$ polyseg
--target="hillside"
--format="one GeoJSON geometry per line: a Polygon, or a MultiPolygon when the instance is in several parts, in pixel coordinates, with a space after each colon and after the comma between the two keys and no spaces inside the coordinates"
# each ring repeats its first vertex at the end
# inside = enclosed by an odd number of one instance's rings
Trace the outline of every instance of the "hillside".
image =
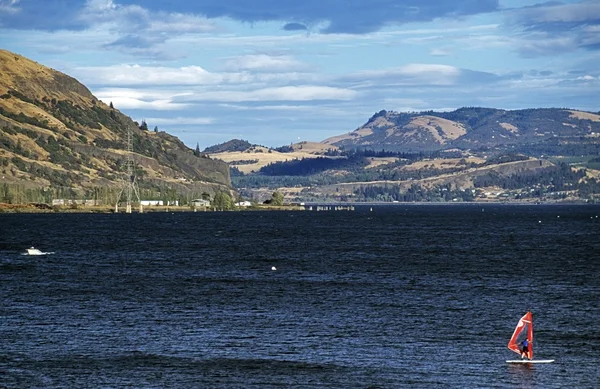
{"type": "Polygon", "coordinates": [[[257,172],[262,168],[273,163],[315,158],[325,155],[329,152],[338,150],[338,147],[315,142],[309,142],[305,141],[273,149],[262,146],[248,144],[244,145],[237,140],[233,140],[228,142],[205,149],[204,152],[210,152],[211,158],[217,159],[226,162],[232,167],[245,174],[257,172]],[[248,147],[238,147],[243,145],[248,147]]]}
{"type": "Polygon", "coordinates": [[[547,159],[533,158],[518,154],[472,154],[468,152],[453,151],[434,155],[418,154],[355,152],[334,157],[322,157],[299,159],[272,163],[263,167],[259,171],[232,177],[234,184],[245,197],[261,200],[268,198],[274,189],[282,192],[289,201],[345,201],[418,201],[433,202],[456,201],[512,201],[529,202],[552,201],[578,201],[595,202],[600,201],[600,157],[588,157],[579,159],[557,158],[547,159]]]}
{"type": "MultiPolygon", "coordinates": [[[[172,198],[231,190],[229,167],[224,163],[195,152],[186,146],[177,138],[164,132],[149,132],[113,107],[97,99],[87,88],[72,77],[5,50],[0,50],[0,178],[5,187],[17,188],[16,193],[43,188],[45,202],[51,196],[88,197],[90,193],[118,191],[125,176],[124,162],[127,157],[127,133],[131,134],[137,181],[142,191],[152,197],[165,197],[168,192],[172,198]]],[[[5,195],[0,194],[0,202],[17,201],[5,195]]]]}
{"type": "Polygon", "coordinates": [[[254,146],[247,141],[239,139],[232,139],[232,140],[216,145],[208,147],[202,152],[212,154],[216,153],[231,152],[235,152],[244,151],[254,146]]]}
{"type": "MultiPolygon", "coordinates": [[[[322,143],[349,149],[364,149],[409,152],[433,151],[454,148],[476,150],[486,148],[510,148],[527,154],[541,150],[548,150],[552,153],[557,141],[575,144],[585,148],[597,145],[600,132],[600,115],[595,113],[564,109],[528,109],[511,111],[488,108],[463,108],[450,112],[440,112],[402,113],[383,110],[371,117],[364,125],[349,133],[325,139],[322,143]]],[[[558,150],[557,155],[565,151],[558,150]]]]}
{"type": "Polygon", "coordinates": [[[273,190],[281,190],[290,201],[489,201],[563,201],[600,201],[600,115],[571,109],[534,109],[511,111],[487,108],[462,108],[452,112],[402,113],[383,111],[376,114],[355,131],[328,139],[321,143],[305,142],[273,149],[268,149],[254,146],[242,151],[213,154],[235,168],[233,183],[243,195],[261,200],[268,197],[273,190]]]}

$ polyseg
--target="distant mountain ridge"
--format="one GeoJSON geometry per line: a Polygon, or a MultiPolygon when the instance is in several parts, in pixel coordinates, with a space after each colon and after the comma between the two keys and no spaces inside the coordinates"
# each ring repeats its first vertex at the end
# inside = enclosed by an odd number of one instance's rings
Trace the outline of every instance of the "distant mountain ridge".
{"type": "Polygon", "coordinates": [[[75,194],[83,195],[97,187],[119,188],[124,177],[123,163],[127,154],[127,133],[132,134],[133,156],[137,166],[136,175],[141,188],[197,193],[204,192],[232,191],[228,164],[195,153],[177,138],[164,132],[154,132],[148,131],[110,105],[98,100],[87,88],[72,77],[5,50],[0,50],[0,178],[2,183],[23,185],[28,188],[67,188],[75,194]]]}
{"type": "Polygon", "coordinates": [[[373,115],[364,125],[349,133],[329,138],[320,143],[302,142],[274,149],[252,147],[242,152],[223,151],[212,155],[229,163],[234,169],[233,182],[242,195],[262,200],[278,189],[290,200],[300,202],[339,201],[403,201],[407,202],[508,201],[524,202],[567,201],[600,202],[600,114],[569,109],[532,109],[509,111],[499,109],[470,107],[448,112],[401,113],[383,110],[373,115]]]}
{"type": "Polygon", "coordinates": [[[515,110],[469,107],[449,112],[437,112],[431,111],[416,113],[405,113],[383,110],[375,114],[363,125],[351,132],[326,139],[322,143],[336,146],[346,149],[368,149],[407,152],[434,151],[452,148],[471,149],[502,147],[509,145],[541,144],[553,138],[576,139],[581,137],[589,139],[600,135],[600,115],[596,113],[566,109],[546,108],[515,110]]]}

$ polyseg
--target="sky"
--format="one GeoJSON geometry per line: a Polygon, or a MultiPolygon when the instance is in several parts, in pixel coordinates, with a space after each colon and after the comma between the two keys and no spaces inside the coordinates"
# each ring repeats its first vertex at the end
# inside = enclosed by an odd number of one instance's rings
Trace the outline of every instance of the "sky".
{"type": "Polygon", "coordinates": [[[301,141],[319,141],[357,129],[379,110],[401,111],[452,110],[467,106],[513,109],[551,107],[600,112],[600,0],[569,0],[545,2],[520,0],[107,0],[0,0],[0,48],[7,49],[74,77],[88,87],[94,95],[137,121],[174,135],[190,147],[206,147],[237,138],[271,148],[301,141]]]}

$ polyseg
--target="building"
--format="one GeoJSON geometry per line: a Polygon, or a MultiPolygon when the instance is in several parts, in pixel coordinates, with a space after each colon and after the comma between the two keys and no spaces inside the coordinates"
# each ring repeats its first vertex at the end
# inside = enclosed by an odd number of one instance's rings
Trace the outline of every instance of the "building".
{"type": "Polygon", "coordinates": [[[191,205],[195,207],[208,207],[210,206],[210,202],[209,200],[199,199],[195,199],[191,201],[191,205]]]}
{"type": "MultiPolygon", "coordinates": [[[[161,206],[165,205],[165,202],[162,200],[141,200],[140,202],[142,206],[161,206]]],[[[168,200],[170,201],[166,201],[166,207],[167,206],[179,206],[179,201],[177,200],[168,200]]]]}
{"type": "Polygon", "coordinates": [[[69,199],[53,199],[52,202],[52,206],[71,206],[75,205],[90,206],[98,206],[102,205],[102,200],[88,200],[90,199],[85,200],[81,199],[77,200],[69,199]]]}
{"type": "Polygon", "coordinates": [[[141,200],[140,203],[143,206],[161,206],[163,205],[163,201],[161,200],[141,200]]]}

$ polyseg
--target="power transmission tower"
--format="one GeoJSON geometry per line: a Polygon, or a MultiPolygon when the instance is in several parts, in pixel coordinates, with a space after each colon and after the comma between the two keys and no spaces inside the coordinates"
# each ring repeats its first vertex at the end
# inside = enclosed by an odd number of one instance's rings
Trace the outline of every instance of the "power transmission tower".
{"type": "Polygon", "coordinates": [[[115,206],[115,212],[118,212],[118,206],[122,196],[125,192],[126,202],[126,213],[132,213],[132,208],[133,196],[135,196],[139,205],[139,213],[143,213],[143,210],[139,194],[139,190],[137,185],[135,173],[135,162],[133,158],[133,147],[132,132],[130,128],[127,131],[127,153],[125,171],[126,169],[126,177],[123,181],[122,188],[117,199],[117,202],[115,206]]]}

